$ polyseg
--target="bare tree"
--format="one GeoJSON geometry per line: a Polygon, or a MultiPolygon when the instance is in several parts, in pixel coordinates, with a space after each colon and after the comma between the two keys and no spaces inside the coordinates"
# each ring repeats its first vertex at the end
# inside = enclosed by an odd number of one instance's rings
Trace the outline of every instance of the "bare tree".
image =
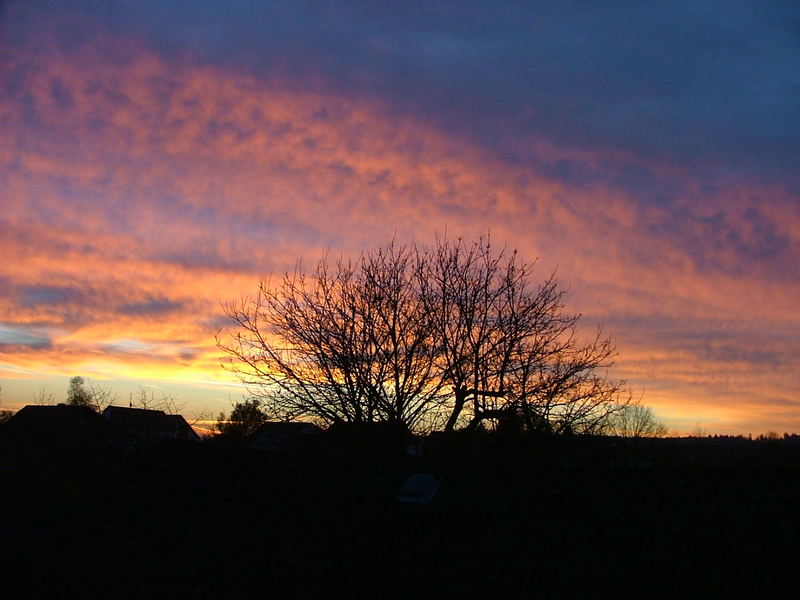
{"type": "Polygon", "coordinates": [[[46,387],[47,386],[41,385],[33,395],[33,403],[37,405],[51,405],[56,403],[55,397],[53,392],[46,387]]]}
{"type": "Polygon", "coordinates": [[[420,286],[420,299],[435,335],[435,358],[442,383],[452,392],[453,400],[445,426],[445,432],[455,428],[469,398],[473,399],[473,423],[477,424],[489,398],[502,398],[505,394],[502,363],[508,349],[513,346],[511,339],[514,333],[500,328],[501,307],[509,292],[502,277],[504,266],[509,276],[516,265],[513,258],[503,265],[503,256],[493,256],[489,242],[482,240],[468,248],[459,238],[454,244],[442,239],[418,260],[418,279],[420,286]]]}
{"type": "Polygon", "coordinates": [[[486,236],[470,244],[460,240],[437,239],[431,248],[392,245],[363,254],[355,261],[339,260],[332,266],[325,256],[309,276],[299,266],[275,287],[262,277],[256,296],[223,305],[234,327],[217,335],[217,343],[228,355],[227,365],[276,416],[289,419],[308,414],[328,423],[398,422],[415,429],[474,427],[516,414],[528,429],[595,431],[607,417],[625,403],[624,382],[609,379],[599,371],[613,365],[614,343],[599,332],[593,342],[580,345],[575,329],[579,316],[563,312],[563,294],[552,275],[537,287],[531,284],[534,265],[521,260],[515,251],[495,250],[486,236]]]}
{"type": "Polygon", "coordinates": [[[651,408],[635,403],[624,407],[619,411],[615,415],[611,422],[611,432],[616,435],[623,437],[637,438],[646,437],[654,437],[658,438],[667,436],[667,427],[656,419],[655,415],[651,408]]]}
{"type": "Polygon", "coordinates": [[[454,241],[440,240],[421,262],[420,278],[423,302],[434,326],[441,377],[454,396],[444,431],[453,430],[459,422],[464,423],[463,412],[468,403],[473,407],[466,426],[474,428],[486,420],[515,419],[526,431],[597,432],[613,412],[629,401],[624,381],[610,379],[601,370],[610,367],[616,354],[613,342],[599,331],[589,343],[579,344],[576,328],[580,315],[564,312],[563,291],[559,289],[553,273],[536,287],[530,282],[535,265],[521,260],[517,252],[493,248],[488,237],[482,237],[469,245],[459,238],[454,241]]]}
{"type": "Polygon", "coordinates": [[[168,414],[179,414],[185,406],[186,402],[179,402],[175,395],[164,392],[157,395],[154,389],[148,389],[144,386],[140,386],[136,398],[131,397],[130,401],[130,405],[145,409],[154,410],[160,410],[168,414]]]}
{"type": "Polygon", "coordinates": [[[689,437],[700,438],[708,437],[708,431],[706,427],[702,423],[698,421],[692,430],[688,435],[689,437]]]}
{"type": "Polygon", "coordinates": [[[339,260],[332,267],[325,256],[307,277],[299,266],[275,288],[262,278],[256,296],[224,305],[225,312],[236,323],[229,336],[217,336],[218,345],[231,356],[227,364],[265,405],[270,412],[285,419],[311,415],[327,423],[367,423],[393,421],[415,426],[436,409],[441,401],[440,388],[434,377],[434,357],[430,327],[415,289],[415,254],[411,248],[391,246],[363,255],[356,262],[339,260]]]}
{"type": "Polygon", "coordinates": [[[86,384],[94,409],[98,412],[102,412],[104,408],[117,402],[118,398],[117,394],[111,386],[105,386],[101,385],[96,382],[89,380],[86,384]]]}

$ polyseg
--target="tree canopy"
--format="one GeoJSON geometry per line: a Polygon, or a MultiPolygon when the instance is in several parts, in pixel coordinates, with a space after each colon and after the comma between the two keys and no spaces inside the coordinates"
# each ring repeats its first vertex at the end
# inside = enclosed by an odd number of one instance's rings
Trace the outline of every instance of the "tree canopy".
{"type": "MultiPolygon", "coordinates": [[[[99,412],[109,405],[114,403],[116,396],[110,387],[102,386],[87,380],[80,376],[75,376],[70,379],[67,391],[66,403],[69,405],[87,407],[99,412]]],[[[43,390],[40,395],[45,395],[43,390]]]]}
{"type": "Polygon", "coordinates": [[[606,376],[616,354],[614,342],[599,329],[586,341],[579,338],[576,327],[580,316],[565,310],[564,297],[553,272],[536,285],[533,280],[535,263],[524,262],[516,251],[493,247],[488,236],[470,242],[437,238],[430,247],[392,243],[354,258],[331,261],[325,254],[310,273],[299,266],[276,283],[262,277],[255,295],[223,304],[233,326],[217,334],[218,346],[227,353],[226,365],[277,418],[311,417],[326,423],[398,422],[414,430],[452,430],[506,422],[530,431],[595,432],[607,426],[609,416],[631,401],[624,381],[606,376]]]}
{"type": "Polygon", "coordinates": [[[229,418],[224,413],[220,413],[217,419],[216,426],[217,432],[229,438],[241,439],[245,439],[255,432],[268,419],[268,415],[264,411],[258,398],[252,397],[243,400],[234,404],[229,418]]]}
{"type": "Polygon", "coordinates": [[[83,377],[79,376],[73,376],[70,380],[67,392],[67,396],[66,400],[68,405],[89,407],[95,409],[95,403],[83,377]]]}

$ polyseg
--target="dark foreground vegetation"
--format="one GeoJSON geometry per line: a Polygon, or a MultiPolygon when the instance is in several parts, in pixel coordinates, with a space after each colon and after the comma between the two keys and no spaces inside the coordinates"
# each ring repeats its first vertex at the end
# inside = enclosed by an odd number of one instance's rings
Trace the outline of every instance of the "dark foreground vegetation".
{"type": "Polygon", "coordinates": [[[800,456],[792,440],[751,442],[746,440],[622,440],[582,437],[519,440],[486,435],[448,442],[427,458],[392,452],[378,441],[332,439],[300,452],[264,452],[233,444],[160,442],[124,449],[49,446],[2,449],[2,561],[4,597],[47,597],[50,593],[113,597],[408,597],[566,598],[571,597],[763,597],[794,575],[798,556],[800,456]],[[410,474],[432,473],[442,481],[430,504],[402,503],[395,499],[410,474]]]}

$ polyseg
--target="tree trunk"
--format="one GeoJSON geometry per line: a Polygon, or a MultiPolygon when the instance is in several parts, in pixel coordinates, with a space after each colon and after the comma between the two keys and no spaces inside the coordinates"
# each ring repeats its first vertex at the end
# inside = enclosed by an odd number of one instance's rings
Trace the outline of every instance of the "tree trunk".
{"type": "Polygon", "coordinates": [[[444,433],[451,433],[454,429],[459,416],[465,406],[469,390],[463,386],[457,386],[455,392],[455,403],[453,409],[444,429],[444,433]]]}

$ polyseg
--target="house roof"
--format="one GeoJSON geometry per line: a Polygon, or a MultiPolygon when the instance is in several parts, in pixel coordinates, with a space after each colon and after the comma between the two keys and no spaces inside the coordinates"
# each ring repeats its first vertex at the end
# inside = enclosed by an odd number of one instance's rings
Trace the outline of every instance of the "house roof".
{"type": "Polygon", "coordinates": [[[120,441],[126,438],[125,432],[88,407],[61,404],[57,405],[28,405],[19,410],[2,427],[2,439],[16,443],[57,444],[79,445],[95,443],[104,443],[120,441]]]}
{"type": "Polygon", "coordinates": [[[114,406],[108,406],[101,415],[113,423],[127,430],[141,435],[179,437],[194,439],[199,439],[199,437],[181,415],[172,415],[159,410],[114,406]]]}

